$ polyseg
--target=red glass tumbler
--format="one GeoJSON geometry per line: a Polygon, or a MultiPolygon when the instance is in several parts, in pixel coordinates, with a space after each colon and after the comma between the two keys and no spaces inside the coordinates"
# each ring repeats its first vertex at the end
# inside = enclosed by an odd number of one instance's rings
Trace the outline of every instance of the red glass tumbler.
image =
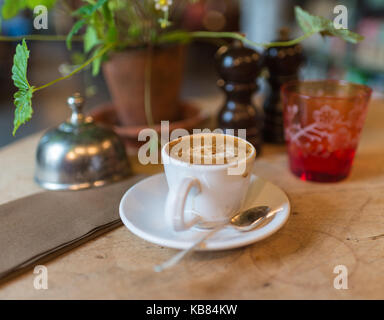
{"type": "Polygon", "coordinates": [[[317,81],[294,81],[284,84],[281,89],[282,99],[284,107],[284,132],[288,150],[290,169],[294,174],[304,180],[323,182],[335,182],[346,178],[349,174],[358,144],[360,134],[365,120],[368,104],[372,90],[367,86],[344,81],[330,80],[319,80],[317,81]]]}

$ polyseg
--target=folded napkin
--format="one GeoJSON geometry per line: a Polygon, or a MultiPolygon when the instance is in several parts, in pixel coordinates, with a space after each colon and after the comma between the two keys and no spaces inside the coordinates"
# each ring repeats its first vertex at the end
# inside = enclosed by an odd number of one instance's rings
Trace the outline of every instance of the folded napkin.
{"type": "Polygon", "coordinates": [[[118,227],[121,223],[119,216],[119,203],[126,190],[145,176],[133,176],[124,181],[98,188],[89,189],[81,191],[47,191],[0,205],[0,283],[11,277],[57,256],[101,234],[118,227]]]}

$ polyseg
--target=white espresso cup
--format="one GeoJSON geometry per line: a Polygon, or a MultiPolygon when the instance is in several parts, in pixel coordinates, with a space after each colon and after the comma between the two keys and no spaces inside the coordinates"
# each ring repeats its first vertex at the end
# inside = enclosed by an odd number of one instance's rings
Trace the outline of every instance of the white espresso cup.
{"type": "Polygon", "coordinates": [[[256,154],[256,150],[250,143],[243,139],[229,135],[213,133],[204,133],[191,136],[185,136],[178,139],[187,139],[205,136],[209,138],[216,136],[217,139],[225,137],[226,141],[233,141],[230,139],[238,139],[238,143],[247,147],[247,152],[237,158],[238,160],[220,164],[197,164],[175,158],[170,155],[170,146],[175,140],[165,144],[162,150],[162,156],[165,173],[169,189],[165,206],[165,213],[166,221],[174,230],[178,231],[185,230],[195,225],[204,228],[211,228],[219,224],[228,222],[232,216],[236,214],[242,208],[249,186],[251,173],[255,159],[256,154]]]}

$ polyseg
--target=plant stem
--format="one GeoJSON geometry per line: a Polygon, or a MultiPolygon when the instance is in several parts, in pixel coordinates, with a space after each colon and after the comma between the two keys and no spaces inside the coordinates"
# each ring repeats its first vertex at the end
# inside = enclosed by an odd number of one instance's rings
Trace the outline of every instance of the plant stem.
{"type": "Polygon", "coordinates": [[[299,43],[304,40],[310,37],[316,33],[318,33],[314,31],[307,33],[297,38],[287,41],[280,41],[272,42],[267,44],[263,44],[265,48],[273,47],[288,46],[294,45],[299,43]]]}
{"type": "Polygon", "coordinates": [[[147,56],[145,68],[145,77],[144,82],[145,80],[144,101],[145,114],[146,116],[147,124],[151,127],[154,125],[152,112],[151,99],[151,89],[152,57],[152,46],[149,46],[147,50],[147,56]]]}
{"type": "MultiPolygon", "coordinates": [[[[67,36],[65,35],[33,35],[13,36],[6,36],[0,35],[0,41],[19,41],[24,39],[34,41],[34,40],[39,41],[65,41],[67,36]]],[[[71,40],[78,41],[82,41],[84,37],[80,36],[74,36],[71,40]]]]}
{"type": "MultiPolygon", "coordinates": [[[[144,105],[145,113],[147,124],[150,128],[153,128],[155,124],[154,123],[152,111],[152,100],[151,91],[152,69],[153,46],[150,44],[147,50],[147,56],[145,68],[144,89],[144,105]]],[[[150,153],[157,152],[160,142],[156,133],[156,131],[152,132],[152,136],[151,134],[149,147],[150,149],[150,153]]]]}
{"type": "Polygon", "coordinates": [[[267,48],[275,46],[290,46],[298,43],[311,36],[317,32],[309,32],[295,39],[287,41],[282,41],[266,43],[259,43],[252,41],[248,39],[243,35],[239,33],[235,32],[217,32],[203,31],[191,32],[179,31],[175,31],[163,35],[159,37],[158,41],[160,42],[185,41],[191,40],[193,38],[210,38],[214,39],[223,38],[230,38],[239,40],[248,45],[254,47],[262,47],[267,48]]]}
{"type": "Polygon", "coordinates": [[[56,79],[46,84],[39,87],[33,88],[33,92],[43,89],[52,85],[58,82],[69,78],[83,69],[91,63],[96,59],[102,56],[115,45],[115,43],[111,43],[103,48],[99,53],[86,61],[81,65],[72,71],[72,72],[65,76],[56,79]]]}
{"type": "Polygon", "coordinates": [[[220,32],[200,31],[195,32],[190,32],[189,35],[193,38],[231,38],[239,40],[248,45],[256,47],[262,47],[267,48],[277,46],[290,46],[298,43],[311,36],[317,32],[309,32],[299,37],[292,40],[286,41],[282,41],[266,43],[259,43],[252,41],[248,39],[240,33],[232,32],[220,32]]]}

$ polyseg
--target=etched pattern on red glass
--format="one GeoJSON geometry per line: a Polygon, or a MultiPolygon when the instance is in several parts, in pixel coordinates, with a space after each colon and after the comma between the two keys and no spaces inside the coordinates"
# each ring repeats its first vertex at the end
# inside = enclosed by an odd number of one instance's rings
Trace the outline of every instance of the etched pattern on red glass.
{"type": "Polygon", "coordinates": [[[282,91],[284,106],[284,117],[285,137],[287,144],[291,170],[295,174],[304,180],[321,181],[327,182],[338,181],[348,176],[352,164],[367,111],[367,105],[371,91],[368,87],[344,82],[328,81],[295,82],[283,86],[282,91]]]}

